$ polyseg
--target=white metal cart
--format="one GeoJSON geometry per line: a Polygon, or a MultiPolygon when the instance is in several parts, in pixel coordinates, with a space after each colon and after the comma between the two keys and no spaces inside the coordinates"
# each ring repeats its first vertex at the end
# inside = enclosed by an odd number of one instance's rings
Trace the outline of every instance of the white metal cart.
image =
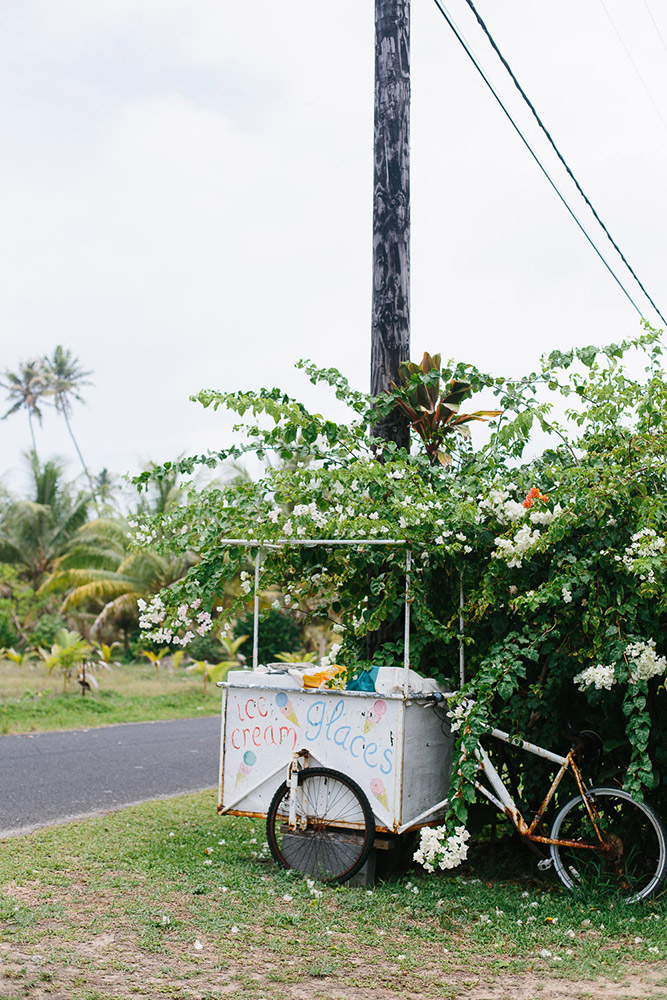
{"type": "MultiPolygon", "coordinates": [[[[236,671],[222,684],[222,715],[218,813],[267,818],[267,838],[273,855],[282,865],[332,881],[347,881],[362,867],[375,841],[386,844],[386,836],[401,834],[443,817],[451,771],[452,742],[447,722],[428,697],[409,691],[410,603],[409,599],[410,553],[406,551],[406,583],[404,657],[403,669],[393,671],[402,681],[385,693],[320,688],[303,690],[289,675],[257,671],[260,551],[255,560],[255,605],[253,647],[253,670],[236,671]]],[[[343,542],[326,540],[304,541],[285,540],[285,544],[332,545],[398,545],[402,542],[358,539],[343,542]]],[[[228,544],[258,546],[251,540],[227,539],[228,544]]]]}

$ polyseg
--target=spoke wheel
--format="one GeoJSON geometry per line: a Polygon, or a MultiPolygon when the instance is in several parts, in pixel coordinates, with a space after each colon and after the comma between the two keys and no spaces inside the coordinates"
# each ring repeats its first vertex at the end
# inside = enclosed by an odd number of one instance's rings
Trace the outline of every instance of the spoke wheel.
{"type": "Polygon", "coordinates": [[[665,877],[667,865],[667,838],[664,826],[654,810],[646,804],[635,801],[626,791],[610,788],[593,788],[588,794],[598,817],[596,821],[604,842],[600,843],[582,797],[576,797],[563,806],[553,822],[550,838],[595,845],[594,849],[572,846],[551,845],[551,854],[556,872],[566,887],[574,889],[593,889],[610,892],[630,902],[648,898],[658,891],[665,877]]]}
{"type": "Polygon", "coordinates": [[[343,882],[351,878],[363,865],[373,844],[375,833],[375,823],[371,807],[366,796],[358,784],[341,772],[325,768],[307,768],[299,773],[296,829],[289,830],[290,788],[284,782],[276,792],[270,805],[267,817],[267,839],[272,856],[282,866],[328,882],[343,882]]]}

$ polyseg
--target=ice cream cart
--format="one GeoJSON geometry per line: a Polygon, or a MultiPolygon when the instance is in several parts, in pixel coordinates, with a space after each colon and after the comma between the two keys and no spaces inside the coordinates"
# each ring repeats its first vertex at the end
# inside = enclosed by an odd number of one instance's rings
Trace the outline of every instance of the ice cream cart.
{"type": "MultiPolygon", "coordinates": [[[[451,774],[452,741],[446,717],[436,708],[409,664],[410,605],[408,599],[411,554],[406,553],[405,643],[403,668],[380,668],[374,692],[321,688],[305,689],[288,673],[273,672],[257,662],[259,552],[255,568],[255,607],[253,669],[234,671],[222,685],[221,740],[218,813],[267,818],[267,839],[273,856],[284,866],[331,881],[347,881],[362,867],[373,845],[442,818],[451,774]]],[[[370,544],[367,539],[342,542],[320,541],[302,544],[370,544]]]]}

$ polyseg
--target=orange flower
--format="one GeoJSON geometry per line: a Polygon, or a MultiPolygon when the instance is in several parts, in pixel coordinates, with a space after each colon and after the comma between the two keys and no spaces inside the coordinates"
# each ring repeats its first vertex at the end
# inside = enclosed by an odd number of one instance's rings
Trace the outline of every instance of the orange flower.
{"type": "Polygon", "coordinates": [[[528,493],[523,503],[523,506],[528,509],[532,508],[536,499],[544,503],[548,502],[548,496],[541,493],[538,487],[533,487],[528,493]]]}

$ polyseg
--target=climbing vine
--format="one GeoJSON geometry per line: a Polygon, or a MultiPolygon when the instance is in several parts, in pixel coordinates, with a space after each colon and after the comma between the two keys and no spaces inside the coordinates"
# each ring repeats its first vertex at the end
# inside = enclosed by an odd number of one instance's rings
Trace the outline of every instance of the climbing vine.
{"type": "MultiPolygon", "coordinates": [[[[264,461],[262,474],[192,491],[190,502],[137,526],[134,539],[170,554],[195,553],[198,559],[188,575],[142,607],[142,625],[154,640],[185,647],[194,636],[231,629],[255,590],[252,560],[259,550],[262,602],[329,628],[334,658],[352,674],[372,664],[401,663],[406,550],[411,551],[412,665],[453,691],[458,687],[459,643],[464,645],[468,681],[450,704],[457,745],[451,800],[454,822],[464,825],[474,793],[475,743],[490,723],[556,749],[576,726],[599,730],[606,746],[600,778],[624,784],[633,794],[667,801],[661,778],[667,768],[667,731],[654,723],[665,703],[664,678],[667,648],[667,475],[665,422],[667,395],[658,334],[646,326],[641,336],[621,344],[550,353],[533,373],[513,380],[435,358],[406,368],[394,392],[375,400],[353,390],[338,371],[299,363],[308,378],[349,406],[350,421],[335,423],[276,389],[234,393],[202,392],[194,399],[206,408],[232,410],[239,418],[233,443],[216,453],[180,460],[138,477],[138,486],[176,469],[186,474],[252,453],[264,461]],[[398,405],[414,411],[415,439],[410,454],[373,439],[371,430],[383,413],[398,405]],[[491,418],[487,442],[475,449],[468,433],[470,421],[491,418]],[[240,596],[230,605],[221,601],[225,580],[240,579],[240,596]],[[463,416],[457,408],[473,394],[486,409],[463,416]],[[525,450],[538,432],[542,449],[536,457],[524,458],[525,450]],[[332,543],[362,538],[369,544],[337,545],[332,543]],[[327,539],[333,544],[305,545],[309,539],[327,539]],[[462,582],[465,606],[458,608],[462,582]]],[[[532,781],[522,778],[529,796],[532,781]]]]}

